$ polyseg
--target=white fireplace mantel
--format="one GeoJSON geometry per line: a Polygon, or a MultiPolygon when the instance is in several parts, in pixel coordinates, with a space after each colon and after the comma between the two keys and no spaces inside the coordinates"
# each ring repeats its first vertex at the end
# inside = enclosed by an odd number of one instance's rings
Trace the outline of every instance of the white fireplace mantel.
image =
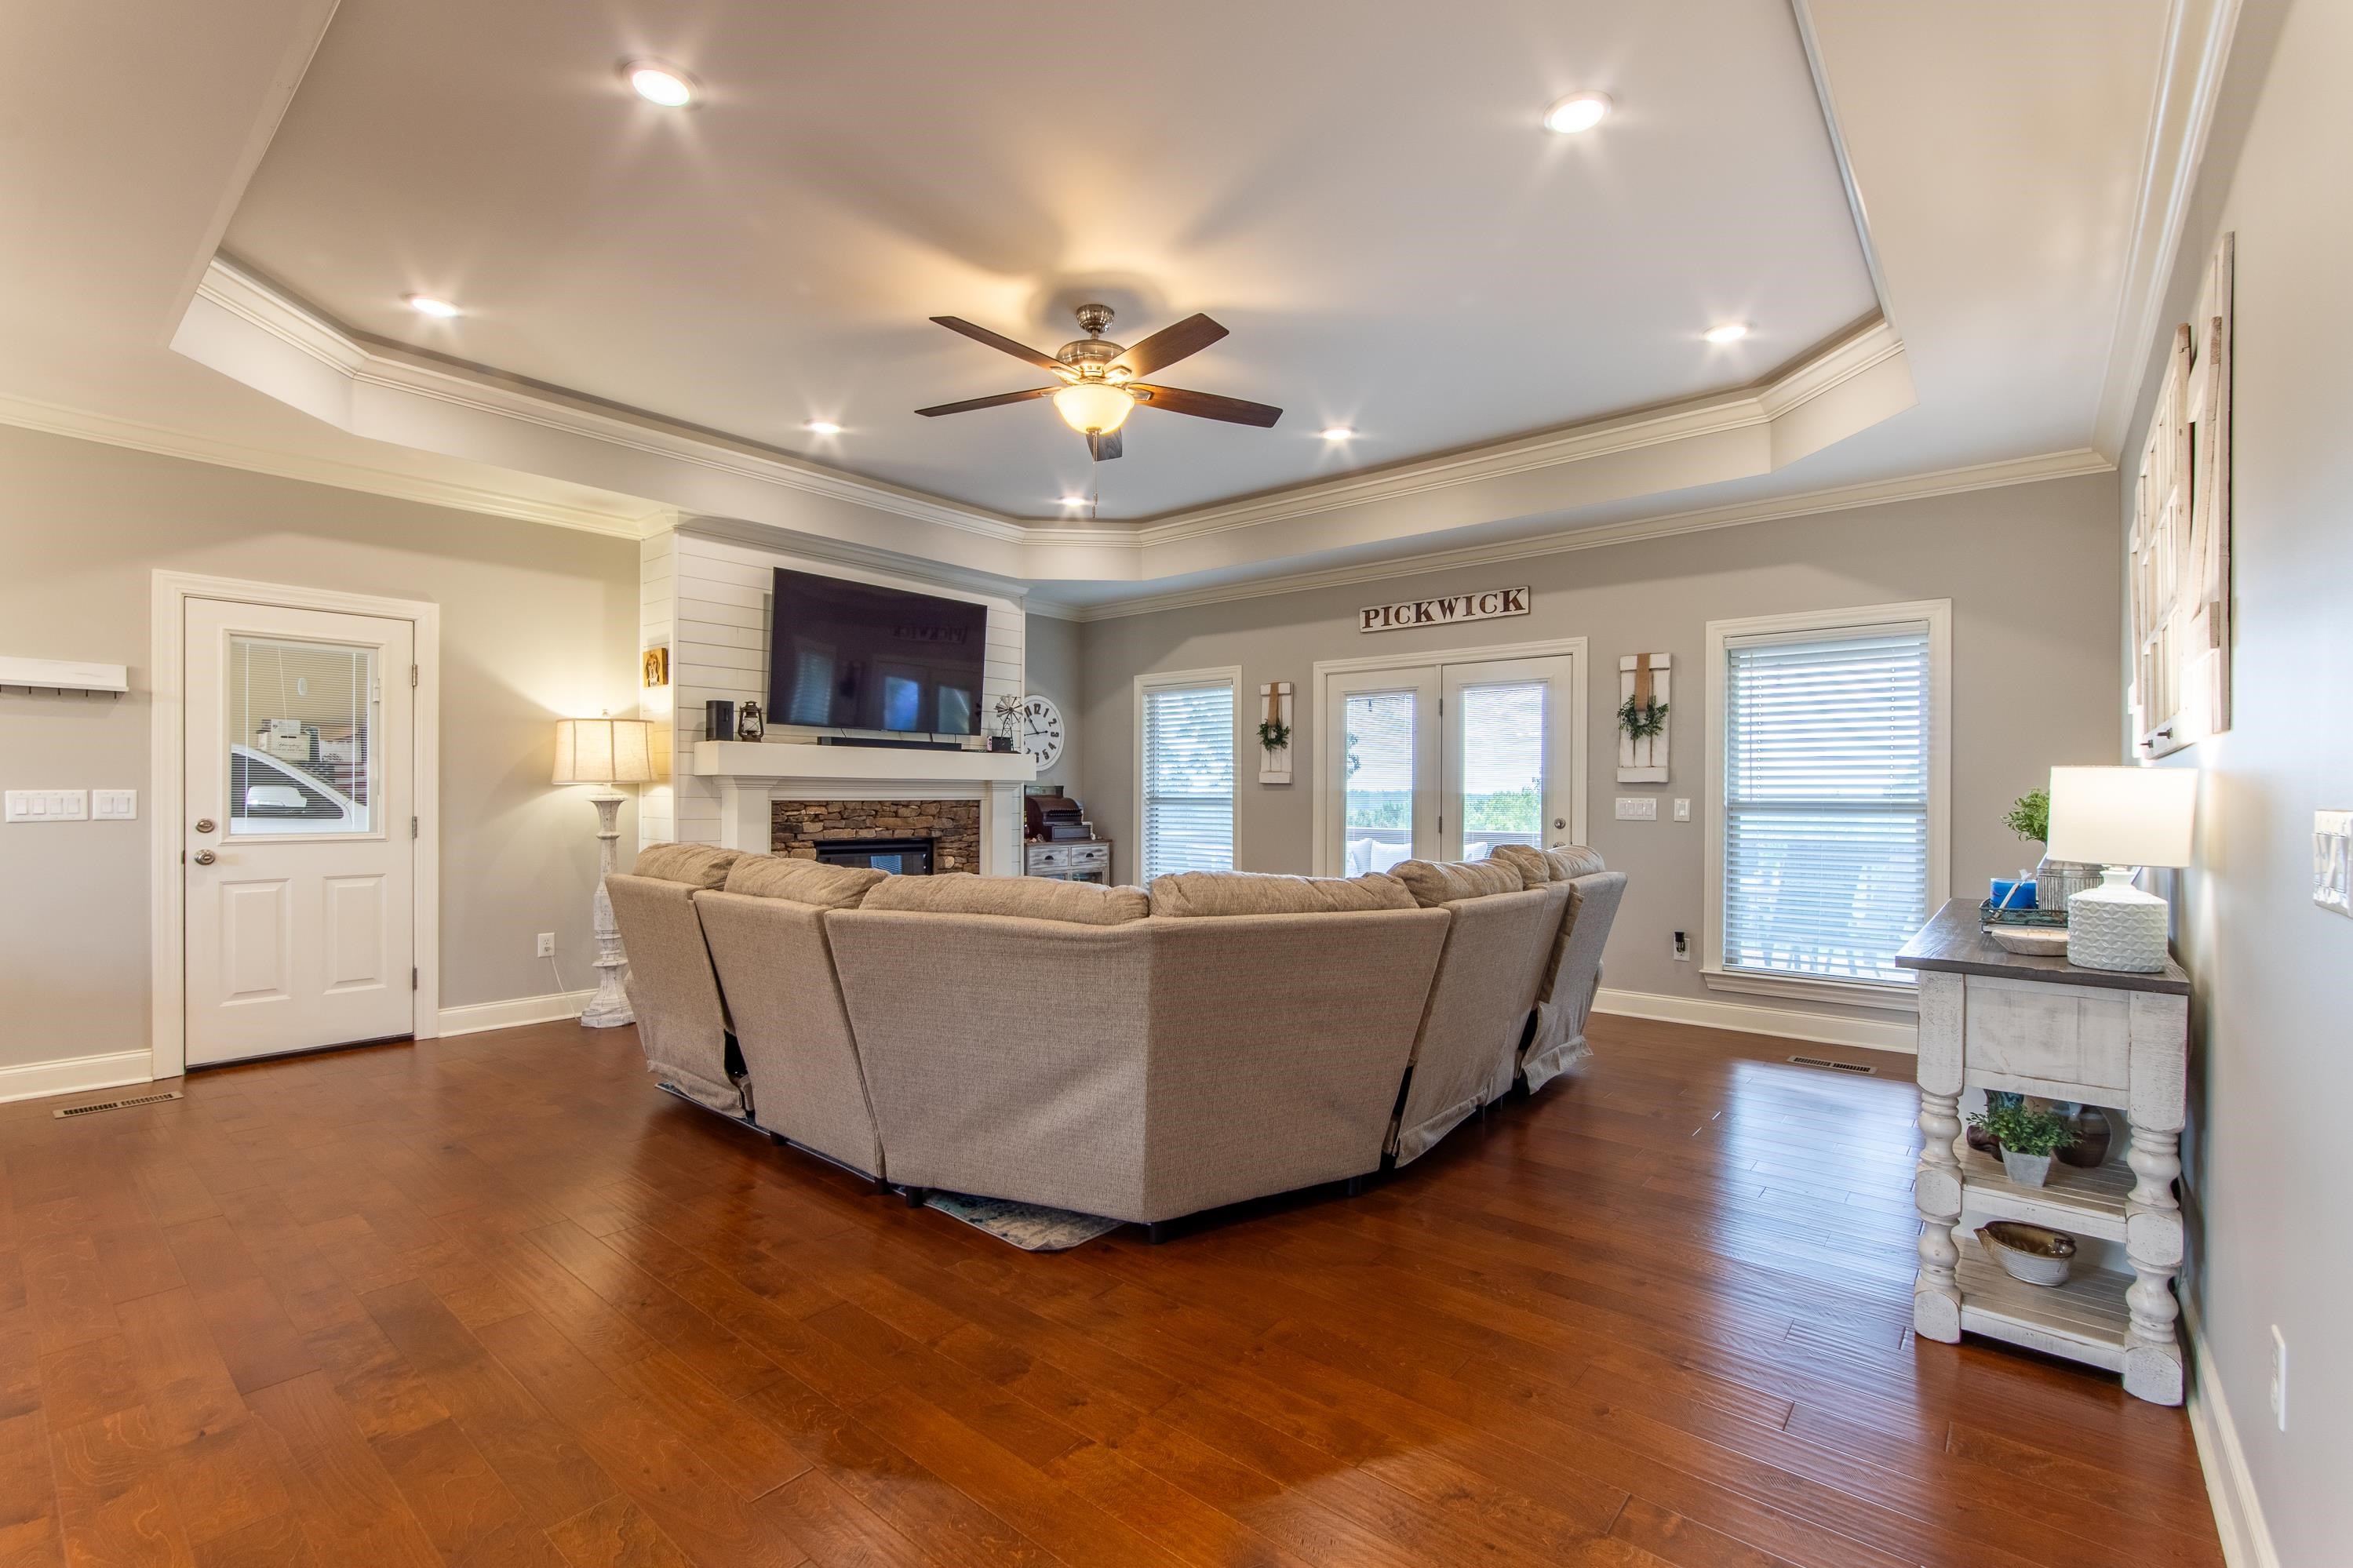
{"type": "Polygon", "coordinates": [[[702,741],[694,745],[691,773],[716,781],[721,797],[721,846],[766,854],[772,846],[770,802],[776,799],[977,799],[981,805],[981,875],[1021,875],[1021,786],[1036,779],[1036,763],[1025,753],[821,745],[808,742],[702,741]]]}

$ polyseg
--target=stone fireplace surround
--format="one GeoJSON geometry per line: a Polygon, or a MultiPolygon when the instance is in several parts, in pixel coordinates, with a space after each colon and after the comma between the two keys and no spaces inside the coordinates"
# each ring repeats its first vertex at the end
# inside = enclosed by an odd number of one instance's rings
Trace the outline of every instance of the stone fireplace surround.
{"type": "Polygon", "coordinates": [[[974,799],[774,799],[770,804],[772,854],[815,859],[818,843],[868,839],[933,838],[934,871],[939,874],[978,873],[981,862],[981,802],[974,799]]]}

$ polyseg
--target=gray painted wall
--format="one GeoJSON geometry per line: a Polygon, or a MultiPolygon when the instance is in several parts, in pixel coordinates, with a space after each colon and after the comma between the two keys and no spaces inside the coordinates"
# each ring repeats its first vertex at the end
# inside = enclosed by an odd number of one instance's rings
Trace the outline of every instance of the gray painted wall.
{"type": "Polygon", "coordinates": [[[2091,476],[1645,541],[1482,567],[1092,622],[1084,626],[1083,772],[1095,820],[1118,837],[1117,874],[1134,879],[1134,676],[1156,670],[1241,665],[1246,700],[1263,680],[1293,679],[1300,692],[1293,785],[1260,785],[1245,755],[1238,806],[1238,862],[1243,869],[1306,873],[1311,868],[1312,781],[1316,765],[1311,667],[1318,660],[1584,636],[1589,638],[1589,838],[1631,881],[1606,958],[1611,987],[1697,998],[1713,996],[1670,952],[1672,931],[1701,928],[1707,750],[1703,719],[1704,624],[1713,619],[1949,596],[1954,605],[1953,889],[1968,892],[2037,855],[2000,826],[2009,801],[2042,782],[2053,763],[2103,761],[2114,753],[2120,691],[2113,480],[2091,476]],[[1671,651],[1676,674],[1672,780],[1663,786],[1615,784],[1616,660],[1622,653],[1671,651]],[[1367,604],[1524,584],[1535,585],[1533,615],[1455,627],[1361,634],[1354,612],[1367,604]],[[1615,822],[1609,803],[1617,794],[1692,797],[1694,821],[1615,822]]]}
{"type": "Polygon", "coordinates": [[[1086,791],[1079,735],[1082,706],[1082,626],[1034,613],[1026,617],[1026,691],[1043,695],[1054,701],[1064,716],[1065,752],[1054,766],[1041,770],[1039,782],[1057,784],[1092,812],[1095,804],[1086,791]]]}
{"type": "MultiPolygon", "coordinates": [[[[2165,761],[2203,770],[2196,867],[2175,880],[2178,951],[2194,980],[2192,1121],[2184,1149],[2194,1233],[2184,1291],[2203,1323],[2208,1380],[2222,1393],[2282,1564],[2343,1562],[2353,1539],[2353,1494],[2343,1485],[2353,1447],[2353,1340],[2343,1329],[2353,1289],[2353,1229],[2334,1162],[2353,1094],[2353,923],[2311,904],[2311,813],[2353,807],[2353,630],[2347,552],[2353,544],[2353,330],[2348,330],[2346,279],[2353,273],[2353,195],[2337,166],[2353,138],[2353,105],[2343,81],[2353,57],[2353,8],[2337,0],[2249,0],[2162,323],[2189,321],[2203,270],[2220,233],[2236,231],[2233,495],[2235,635],[2232,730],[2165,761]],[[2289,1431],[2277,1431],[2268,1404],[2273,1324],[2289,1343],[2289,1431]]],[[[2120,489],[2126,518],[2164,344],[2155,342],[2120,489]]],[[[2112,521],[2112,553],[2122,562],[2122,525],[2112,521]]]]}
{"type": "MultiPolygon", "coordinates": [[[[0,692],[0,788],[131,787],[141,792],[138,822],[0,826],[0,1068],[142,1048],[149,1042],[150,571],[159,568],[431,601],[442,606],[442,1004],[447,1006],[549,994],[559,988],[547,962],[532,956],[534,932],[555,931],[566,988],[593,984],[587,908],[595,879],[594,812],[578,792],[550,787],[554,717],[632,710],[637,689],[638,551],[635,542],[460,512],[10,428],[0,429],[0,653],[128,664],[132,693],[118,701],[0,692]]],[[[625,812],[623,856],[634,847],[634,825],[625,812]]]]}

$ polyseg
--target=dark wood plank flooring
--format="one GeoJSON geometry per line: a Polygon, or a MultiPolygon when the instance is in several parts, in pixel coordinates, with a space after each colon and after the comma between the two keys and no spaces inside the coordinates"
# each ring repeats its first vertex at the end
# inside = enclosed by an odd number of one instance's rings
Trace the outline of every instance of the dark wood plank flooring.
{"type": "Polygon", "coordinates": [[[1862,1568],[2213,1564],[2221,1561],[2184,1416],[2124,1397],[2114,1378],[1990,1345],[1917,1343],[1909,1331],[1915,1099],[1906,1058],[1835,1052],[1881,1068],[1867,1079],[1788,1065],[1789,1043],[1605,1018],[1584,1074],[1503,1110],[1361,1196],[1282,1201],[1150,1247],[1131,1229],[1061,1256],[1027,1256],[656,1092],[631,1034],[554,1026],[198,1074],[183,1101],[58,1121],[50,1100],[0,1107],[0,1564],[766,1564],[1357,1568],[1439,1564],[1862,1568]]]}

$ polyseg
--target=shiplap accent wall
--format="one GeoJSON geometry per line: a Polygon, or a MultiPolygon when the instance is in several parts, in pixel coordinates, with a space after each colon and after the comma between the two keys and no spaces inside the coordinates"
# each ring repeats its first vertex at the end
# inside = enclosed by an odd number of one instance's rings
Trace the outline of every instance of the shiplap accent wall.
{"type": "MultiPolygon", "coordinates": [[[[665,725],[671,752],[666,783],[645,790],[638,811],[642,841],[719,842],[718,786],[691,774],[693,746],[703,737],[704,704],[712,699],[766,703],[768,603],[774,570],[780,567],[986,605],[988,645],[981,707],[986,728],[999,696],[1019,696],[1025,686],[1024,611],[1019,602],[897,574],[849,567],[697,533],[687,528],[645,541],[641,546],[641,634],[644,646],[670,647],[670,680],[664,714],[649,702],[644,711],[665,725]]],[[[769,739],[811,741],[828,731],[771,723],[769,739]]]]}

